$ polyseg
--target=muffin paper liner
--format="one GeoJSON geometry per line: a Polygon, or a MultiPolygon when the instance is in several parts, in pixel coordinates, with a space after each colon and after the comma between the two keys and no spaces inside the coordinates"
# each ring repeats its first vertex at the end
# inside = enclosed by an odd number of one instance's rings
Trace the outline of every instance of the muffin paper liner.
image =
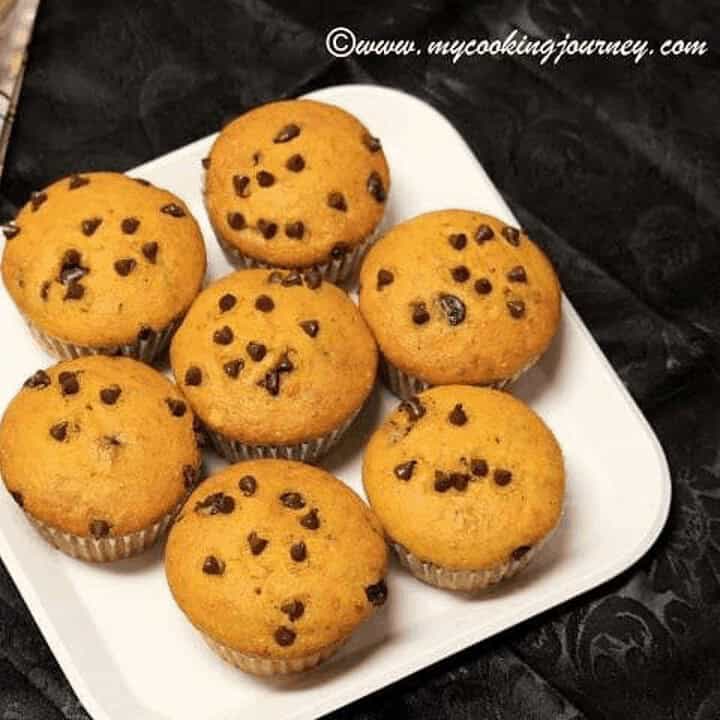
{"type": "Polygon", "coordinates": [[[205,427],[205,431],[218,453],[231,462],[253,459],[283,459],[300,461],[312,464],[316,462],[330,450],[341,438],[360,412],[359,408],[349,419],[345,421],[336,429],[325,435],[302,443],[282,445],[262,444],[248,444],[230,438],[218,432],[205,427]]]}
{"type": "MultiPolygon", "coordinates": [[[[432,384],[400,369],[392,363],[381,353],[380,358],[380,372],[386,386],[400,399],[405,400],[431,387],[432,384]]],[[[537,363],[541,356],[536,356],[524,367],[512,377],[485,384],[477,385],[499,389],[503,389],[515,381],[537,363]]]]}
{"type": "Polygon", "coordinates": [[[138,339],[132,344],[99,347],[78,345],[57,338],[46,333],[26,317],[26,322],[33,337],[51,355],[62,360],[67,360],[90,355],[124,356],[137,359],[150,365],[166,352],[172,337],[182,321],[182,317],[174,319],[167,327],[160,331],[154,331],[148,339],[138,339]]]}
{"type": "Polygon", "coordinates": [[[150,548],[167,530],[185,500],[185,495],[183,500],[157,522],[145,529],[124,535],[107,537],[98,539],[71,534],[42,522],[27,512],[25,514],[31,523],[46,541],[58,549],[74,558],[97,563],[109,562],[132,557],[141,553],[150,548]]]}
{"type": "Polygon", "coordinates": [[[234,666],[244,671],[255,675],[264,676],[284,675],[306,671],[316,666],[334,654],[346,641],[346,638],[329,645],[314,653],[302,657],[287,659],[273,659],[239,652],[219,643],[206,634],[202,633],[203,637],[210,648],[224,660],[234,666]]]}
{"type": "Polygon", "coordinates": [[[454,570],[429,562],[420,559],[400,544],[393,541],[390,543],[402,563],[415,577],[424,582],[439,588],[469,592],[479,591],[503,580],[512,577],[527,566],[554,533],[554,529],[517,560],[512,558],[493,567],[481,570],[454,570]]]}

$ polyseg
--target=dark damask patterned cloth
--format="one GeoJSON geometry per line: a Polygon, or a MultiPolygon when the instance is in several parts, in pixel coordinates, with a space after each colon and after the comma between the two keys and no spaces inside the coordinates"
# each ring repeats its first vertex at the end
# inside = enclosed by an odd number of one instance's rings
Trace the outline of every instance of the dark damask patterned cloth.
{"type": "MultiPolygon", "coordinates": [[[[0,189],[0,220],[9,218],[32,190],[73,169],[126,169],[216,130],[226,119],[255,104],[341,82],[377,82],[402,88],[429,101],[458,126],[519,218],[557,262],[565,290],[658,433],[672,468],[674,495],[669,523],[655,547],[640,563],[606,585],[340,711],[335,719],[437,718],[717,720],[720,716],[720,119],[719,1],[493,0],[485,3],[388,0],[371,9],[367,3],[282,0],[115,0],[103,2],[47,0],[41,4],[15,128],[0,189]],[[706,39],[712,51],[702,58],[647,58],[637,66],[627,60],[567,59],[556,68],[528,58],[449,60],[413,57],[335,60],[324,51],[324,33],[339,23],[353,28],[360,36],[404,38],[502,37],[514,26],[536,38],[563,36],[662,39],[676,37],[706,39]]],[[[87,719],[6,573],[0,569],[0,720],[87,719]]]]}

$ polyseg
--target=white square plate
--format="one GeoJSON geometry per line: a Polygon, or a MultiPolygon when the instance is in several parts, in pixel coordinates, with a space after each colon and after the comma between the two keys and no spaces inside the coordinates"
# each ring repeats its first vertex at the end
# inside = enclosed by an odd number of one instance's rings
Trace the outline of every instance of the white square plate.
{"type": "MultiPolygon", "coordinates": [[[[665,524],[671,493],[668,469],[660,444],[568,301],[564,299],[560,333],[547,355],[513,389],[549,423],[564,450],[567,467],[567,506],[559,531],[524,574],[473,599],[424,586],[394,564],[389,577],[390,601],[335,658],[314,672],[288,679],[267,682],[245,675],[218,660],[176,607],[165,584],[161,546],[141,557],[102,567],[75,561],[50,548],[33,530],[7,494],[0,495],[0,554],[75,691],[95,720],[237,720],[241,718],[309,720],[339,707],[562,602],[615,576],[645,553],[665,524]]],[[[449,207],[474,208],[516,222],[468,146],[448,122],[426,103],[401,92],[381,87],[356,85],[329,88],[310,95],[353,111],[381,139],[393,174],[386,227],[422,212],[449,207]]],[[[131,172],[184,197],[200,222],[207,241],[211,279],[230,271],[212,236],[201,198],[201,161],[214,139],[210,136],[142,166],[131,172]]],[[[0,407],[4,408],[27,375],[52,362],[33,342],[6,293],[0,293],[0,318],[7,347],[1,358],[0,407]]],[[[323,465],[361,493],[360,464],[364,439],[396,401],[379,387],[351,434],[323,465]]]]}

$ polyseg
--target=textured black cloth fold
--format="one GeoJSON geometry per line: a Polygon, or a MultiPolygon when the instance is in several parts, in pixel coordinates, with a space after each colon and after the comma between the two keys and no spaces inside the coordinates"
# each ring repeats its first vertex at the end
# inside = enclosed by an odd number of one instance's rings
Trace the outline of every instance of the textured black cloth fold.
{"type": "MultiPolygon", "coordinates": [[[[719,1],[646,3],[556,0],[494,0],[470,2],[301,3],[284,0],[111,0],[104,2],[46,0],[41,4],[16,123],[0,188],[0,220],[8,219],[32,191],[73,170],[129,168],[218,129],[225,120],[258,103],[342,82],[374,82],[401,88],[430,102],[459,128],[523,224],[556,261],[565,290],[657,432],[671,465],[674,495],[669,523],[648,555],[621,576],[587,594],[337,712],[337,719],[469,718],[711,720],[720,717],[720,165],[719,1]],[[325,32],[337,25],[350,26],[360,37],[431,39],[502,37],[514,28],[535,38],[585,37],[707,40],[711,50],[703,57],[648,57],[639,63],[609,58],[566,58],[555,65],[524,57],[450,59],[435,57],[333,59],[325,50],[325,32]]],[[[86,718],[6,572],[0,566],[0,718],[34,720],[86,718]]]]}

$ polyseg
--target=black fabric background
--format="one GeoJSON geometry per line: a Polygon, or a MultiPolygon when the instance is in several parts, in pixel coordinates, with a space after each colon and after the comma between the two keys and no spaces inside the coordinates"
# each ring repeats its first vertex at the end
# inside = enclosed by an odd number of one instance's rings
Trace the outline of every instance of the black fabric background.
{"type": "MultiPolygon", "coordinates": [[[[565,290],[658,433],[672,468],[674,495],[669,523],[655,547],[640,563],[610,583],[543,616],[481,644],[336,713],[336,719],[420,718],[713,720],[720,717],[720,314],[720,82],[718,1],[495,0],[482,3],[389,0],[376,4],[279,0],[134,0],[99,2],[47,0],[41,6],[5,174],[0,185],[0,219],[10,217],[31,191],[74,169],[126,169],[216,130],[224,120],[255,104],[340,82],[377,82],[402,88],[430,102],[458,126],[519,218],[557,263],[565,290]],[[536,37],[559,36],[568,31],[579,37],[703,38],[710,43],[712,53],[697,59],[646,58],[640,65],[603,59],[565,60],[557,68],[531,59],[470,59],[455,65],[442,58],[335,60],[324,51],[324,33],[336,24],[351,25],[361,36],[405,38],[503,36],[514,26],[536,37]]],[[[6,572],[0,567],[0,720],[53,720],[86,718],[6,572]]]]}

